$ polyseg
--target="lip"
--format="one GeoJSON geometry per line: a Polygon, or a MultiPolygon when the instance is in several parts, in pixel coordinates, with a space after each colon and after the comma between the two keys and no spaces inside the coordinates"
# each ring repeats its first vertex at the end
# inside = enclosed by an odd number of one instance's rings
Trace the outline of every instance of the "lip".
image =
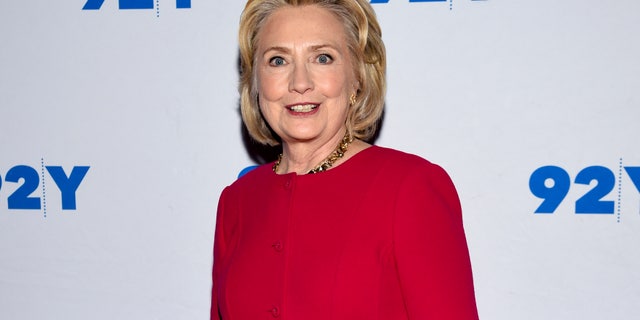
{"type": "Polygon", "coordinates": [[[296,116],[307,116],[315,114],[318,110],[320,106],[320,104],[319,103],[307,102],[302,102],[300,103],[291,104],[284,107],[289,111],[289,113],[296,116]]]}

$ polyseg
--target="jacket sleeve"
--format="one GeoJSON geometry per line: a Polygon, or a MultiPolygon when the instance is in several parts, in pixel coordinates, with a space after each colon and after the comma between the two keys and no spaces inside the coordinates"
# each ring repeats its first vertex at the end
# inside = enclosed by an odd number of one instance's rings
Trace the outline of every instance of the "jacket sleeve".
{"type": "Polygon", "coordinates": [[[210,320],[222,320],[219,309],[218,293],[219,271],[221,263],[221,258],[226,247],[223,226],[223,222],[225,202],[225,194],[228,192],[226,188],[222,193],[219,200],[217,210],[215,231],[214,242],[213,259],[212,282],[212,292],[210,316],[210,320]]]}
{"type": "Polygon", "coordinates": [[[470,260],[463,228],[460,202],[452,181],[443,169],[432,164],[416,167],[407,174],[398,190],[396,208],[394,218],[394,254],[399,280],[409,319],[464,320],[478,319],[475,298],[470,260]]]}

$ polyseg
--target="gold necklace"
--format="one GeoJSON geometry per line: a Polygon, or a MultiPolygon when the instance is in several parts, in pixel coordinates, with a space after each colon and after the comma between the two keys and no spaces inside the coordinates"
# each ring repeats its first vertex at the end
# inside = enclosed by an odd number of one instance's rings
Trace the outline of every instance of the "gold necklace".
{"type": "MultiPolygon", "coordinates": [[[[325,171],[332,167],[335,162],[339,159],[343,157],[348,148],[348,146],[353,140],[352,136],[347,132],[341,141],[333,152],[323,161],[317,166],[309,171],[308,174],[313,174],[325,171]]],[[[272,168],[273,172],[277,172],[283,156],[282,152],[278,157],[272,168]]]]}

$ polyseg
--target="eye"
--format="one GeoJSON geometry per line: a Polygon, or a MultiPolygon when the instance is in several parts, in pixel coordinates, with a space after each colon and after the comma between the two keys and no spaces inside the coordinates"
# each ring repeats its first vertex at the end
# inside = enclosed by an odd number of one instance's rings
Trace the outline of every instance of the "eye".
{"type": "Polygon", "coordinates": [[[323,64],[330,64],[333,60],[333,59],[330,55],[326,54],[320,54],[316,59],[318,63],[323,64]]]}
{"type": "Polygon", "coordinates": [[[280,66],[285,65],[286,62],[285,62],[284,58],[277,56],[275,57],[274,57],[269,60],[269,64],[272,66],[280,66]]]}

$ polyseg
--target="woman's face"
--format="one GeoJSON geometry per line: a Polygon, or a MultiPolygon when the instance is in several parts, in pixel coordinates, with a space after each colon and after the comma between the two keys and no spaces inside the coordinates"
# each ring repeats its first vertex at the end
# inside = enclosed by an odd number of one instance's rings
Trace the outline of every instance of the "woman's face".
{"type": "Polygon", "coordinates": [[[286,7],[276,10],[266,21],[259,33],[256,54],[256,67],[260,109],[267,122],[285,143],[306,142],[316,141],[322,143],[342,138],[344,124],[347,116],[349,101],[349,97],[357,91],[357,85],[347,44],[345,30],[340,20],[327,10],[314,5],[298,7],[286,7]]]}

